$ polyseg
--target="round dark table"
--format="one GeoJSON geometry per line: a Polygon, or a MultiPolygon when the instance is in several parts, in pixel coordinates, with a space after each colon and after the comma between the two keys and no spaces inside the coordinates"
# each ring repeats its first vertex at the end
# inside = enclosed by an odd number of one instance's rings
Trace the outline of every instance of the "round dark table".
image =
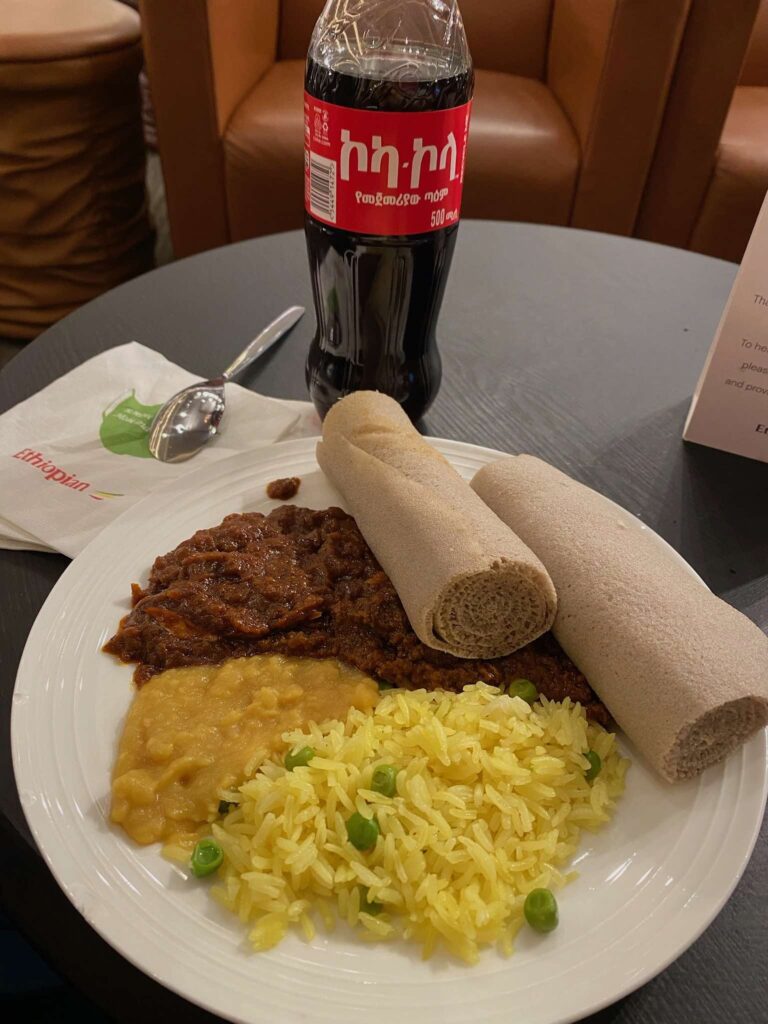
{"type": "MultiPolygon", "coordinates": [[[[439,333],[445,371],[442,389],[424,424],[428,433],[510,451],[535,453],[627,507],[667,539],[719,594],[768,629],[768,466],[680,442],[691,395],[736,272],[734,265],[647,243],[579,231],[526,225],[469,222],[462,227],[439,333]]],[[[94,354],[131,340],[139,341],[204,377],[216,373],[272,317],[293,302],[312,308],[302,234],[292,233],[239,244],[172,264],[118,288],[66,318],[15,357],[0,377],[0,413],[94,354]]],[[[171,994],[127,963],[92,931],[61,893],[37,853],[20,809],[12,774],[8,738],[12,688],[23,643],[41,604],[67,563],[61,556],[0,550],[0,715],[0,827],[13,854],[0,877],[0,894],[10,914],[60,973],[118,1021],[210,1021],[215,1018],[171,994]]],[[[754,854],[734,895],[706,933],[664,973],[632,995],[589,1019],[603,1024],[755,1024],[768,1020],[768,941],[768,832],[765,823],[754,854]]],[[[251,370],[246,384],[276,397],[305,398],[303,363],[313,328],[311,313],[282,345],[251,370]]]]}

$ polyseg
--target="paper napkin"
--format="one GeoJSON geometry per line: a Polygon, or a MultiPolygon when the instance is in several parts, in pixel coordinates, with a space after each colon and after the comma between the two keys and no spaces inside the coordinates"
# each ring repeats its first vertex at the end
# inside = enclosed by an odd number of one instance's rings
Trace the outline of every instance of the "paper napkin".
{"type": "Polygon", "coordinates": [[[146,447],[149,428],[157,409],[177,391],[200,378],[134,341],[92,358],[0,417],[0,547],[61,552],[73,558],[109,522],[158,486],[217,461],[258,446],[285,439],[320,434],[320,423],[310,403],[270,399],[235,384],[227,384],[227,407],[219,435],[193,459],[176,465],[157,462],[146,447]]]}

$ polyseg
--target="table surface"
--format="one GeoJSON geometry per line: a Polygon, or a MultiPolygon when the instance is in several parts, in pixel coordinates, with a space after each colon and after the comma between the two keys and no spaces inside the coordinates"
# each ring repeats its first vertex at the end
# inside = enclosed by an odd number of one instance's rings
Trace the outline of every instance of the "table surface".
{"type": "MultiPolygon", "coordinates": [[[[628,508],[671,543],[718,594],[768,629],[768,471],[765,465],[680,442],[682,428],[692,392],[734,278],[734,265],[649,243],[573,230],[526,225],[464,222],[438,333],[445,367],[442,390],[424,422],[425,432],[509,451],[537,454],[628,508]]],[[[139,341],[204,377],[215,374],[277,313],[294,302],[312,308],[302,234],[292,233],[242,243],[169,265],[110,292],[66,318],[21,352],[0,375],[0,413],[91,356],[129,340],[139,341]]],[[[13,780],[8,739],[12,688],[19,658],[33,619],[68,561],[60,556],[0,550],[0,829],[16,851],[11,867],[0,880],[0,895],[15,919],[59,971],[117,1020],[167,1021],[174,1012],[187,1021],[212,1021],[214,1017],[171,994],[127,963],[96,935],[63,896],[37,853],[22,814],[13,780]]],[[[600,1024],[757,1024],[768,1019],[765,994],[768,983],[768,831],[765,822],[755,853],[734,895],[706,933],[665,972],[637,992],[589,1019],[600,1024]]],[[[310,313],[286,341],[251,370],[242,383],[276,397],[305,398],[303,363],[315,322],[310,313]]]]}

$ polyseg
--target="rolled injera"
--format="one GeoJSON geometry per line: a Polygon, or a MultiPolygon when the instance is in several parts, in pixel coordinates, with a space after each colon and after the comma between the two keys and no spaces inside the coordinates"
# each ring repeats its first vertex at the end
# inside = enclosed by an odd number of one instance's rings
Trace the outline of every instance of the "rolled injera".
{"type": "Polygon", "coordinates": [[[666,780],[691,778],[722,759],[768,721],[768,637],[745,616],[712,594],[636,519],[599,494],[532,456],[520,455],[482,468],[471,482],[475,491],[543,560],[558,591],[558,610],[552,632],[640,753],[666,780]]]}
{"type": "Polygon", "coordinates": [[[327,415],[317,453],[318,462],[342,494],[369,546],[396,588],[415,633],[426,645],[465,658],[495,658],[512,653],[550,628],[556,609],[556,591],[540,560],[494,515],[443,457],[418,434],[397,402],[377,392],[357,392],[339,401],[327,415]]]}

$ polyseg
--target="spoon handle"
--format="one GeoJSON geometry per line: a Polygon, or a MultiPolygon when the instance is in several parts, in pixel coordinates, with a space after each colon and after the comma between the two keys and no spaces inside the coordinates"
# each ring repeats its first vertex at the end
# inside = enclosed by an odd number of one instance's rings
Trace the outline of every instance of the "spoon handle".
{"type": "Polygon", "coordinates": [[[299,306],[292,306],[284,312],[264,329],[245,349],[222,374],[225,381],[233,379],[275,344],[304,315],[305,309],[299,306]]]}

